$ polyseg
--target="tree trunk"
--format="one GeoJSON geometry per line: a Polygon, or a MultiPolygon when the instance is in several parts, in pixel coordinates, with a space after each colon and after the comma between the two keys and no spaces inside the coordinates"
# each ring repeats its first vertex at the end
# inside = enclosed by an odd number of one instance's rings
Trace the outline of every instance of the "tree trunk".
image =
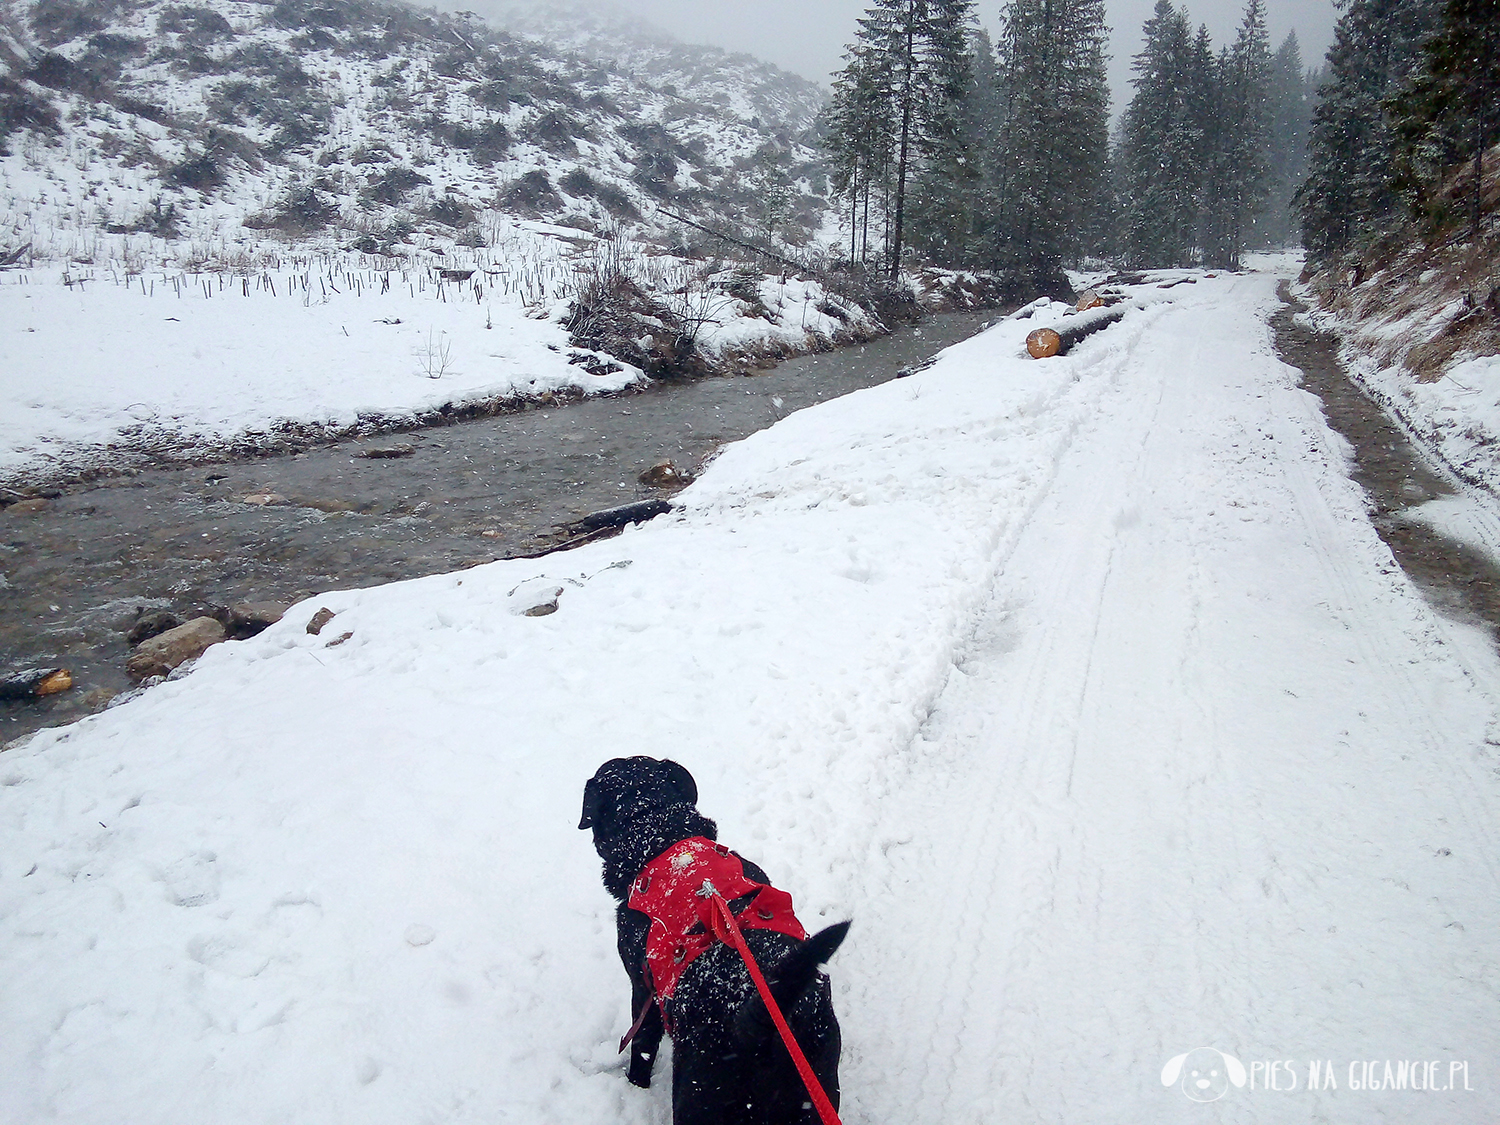
{"type": "Polygon", "coordinates": [[[1483,181],[1483,160],[1485,135],[1484,128],[1484,105],[1482,99],[1475,112],[1475,135],[1474,182],[1472,219],[1472,238],[1477,245],[1481,232],[1483,181]]]}
{"type": "Polygon", "coordinates": [[[890,276],[893,281],[899,277],[903,237],[905,192],[908,163],[909,134],[911,125],[914,71],[915,12],[909,9],[906,39],[905,74],[903,80],[902,109],[902,121],[898,160],[896,208],[890,268],[890,276]]]}

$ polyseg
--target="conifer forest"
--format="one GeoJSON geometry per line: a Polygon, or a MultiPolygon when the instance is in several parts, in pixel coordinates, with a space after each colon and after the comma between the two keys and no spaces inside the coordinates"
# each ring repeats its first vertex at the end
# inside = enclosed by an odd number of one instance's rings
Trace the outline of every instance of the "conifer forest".
{"type": "Polygon", "coordinates": [[[1062,268],[1094,259],[1140,268],[1193,265],[1234,269],[1245,251],[1303,246],[1314,266],[1364,250],[1414,223],[1432,228],[1466,220],[1477,232],[1484,210],[1482,155],[1500,136],[1500,0],[1347,0],[1326,60],[1305,60],[1294,30],[1272,49],[1262,0],[1248,0],[1233,41],[1217,45],[1184,5],[1158,0],[1132,61],[1132,96],[1113,126],[1106,72],[1108,34],[1103,0],[1008,0],[993,38],[980,25],[973,0],[877,0],[860,19],[822,124],[850,260],[874,271],[895,271],[910,258],[949,267],[1003,271],[1027,289],[1063,288],[1062,268]]]}

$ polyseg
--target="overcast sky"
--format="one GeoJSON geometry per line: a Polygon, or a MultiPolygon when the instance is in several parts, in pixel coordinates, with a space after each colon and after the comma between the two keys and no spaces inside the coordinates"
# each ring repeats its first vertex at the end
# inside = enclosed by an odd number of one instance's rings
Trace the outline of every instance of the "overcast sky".
{"type": "MultiPolygon", "coordinates": [[[[613,4],[642,16],[681,39],[745,51],[827,85],[829,74],[842,66],[841,55],[855,28],[855,21],[869,7],[869,0],[610,0],[613,4]]],[[[1265,0],[1272,50],[1295,28],[1306,65],[1317,65],[1329,45],[1337,15],[1331,0],[1265,0]]],[[[1140,50],[1142,25],[1150,15],[1156,0],[1106,0],[1108,21],[1113,31],[1110,73],[1117,114],[1129,96],[1130,58],[1140,50]]],[[[1245,0],[1187,0],[1192,25],[1206,24],[1217,46],[1231,42],[1243,14],[1245,0]]],[[[984,23],[994,30],[1001,0],[982,0],[976,7],[984,23]]]]}

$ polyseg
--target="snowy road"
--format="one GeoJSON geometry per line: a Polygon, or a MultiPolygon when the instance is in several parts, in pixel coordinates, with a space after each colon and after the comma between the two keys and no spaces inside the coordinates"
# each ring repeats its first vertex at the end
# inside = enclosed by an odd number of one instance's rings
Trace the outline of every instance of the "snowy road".
{"type": "Polygon", "coordinates": [[[924,983],[888,1012],[889,1043],[911,1027],[934,1028],[871,1118],[979,1121],[1492,1121],[1500,1107],[1496,994],[1496,774],[1484,736],[1491,709],[1372,529],[1316,405],[1273,360],[1257,323],[1186,309],[1166,315],[1127,357],[1010,556],[938,709],[916,744],[952,779],[911,808],[912,836],[928,838],[893,866],[903,902],[870,921],[888,965],[901,965],[903,942],[933,953],[924,983]],[[1206,1044],[1251,1061],[1295,1059],[1298,1090],[1235,1090],[1211,1111],[1155,1080],[1168,1057],[1206,1044]],[[1473,1093],[1349,1092],[1348,1061],[1426,1058],[1469,1060],[1473,1093]],[[1336,1062],[1339,1093],[1305,1090],[1311,1059],[1336,1062]]]}
{"type": "Polygon", "coordinates": [[[1145,293],[1154,303],[1060,359],[1034,364],[1019,352],[1027,324],[1007,324],[954,348],[925,373],[804,412],[731,449],[689,493],[686,513],[545,563],[516,562],[319,600],[340,612],[319,639],[304,633],[311,602],[259,639],[212,650],[186,678],[0,759],[0,1122],[664,1122],[665,1081],[647,1095],[626,1085],[613,1048],[628,1019],[609,906],[576,814],[582,780],[613,754],[672,755],[690,766],[721,835],[793,893],[808,927],[852,915],[856,927],[832,967],[844,1038],[847,1123],[1493,1122],[1500,1114],[1500,813],[1494,657],[1473,629],[1438,619],[1390,559],[1346,474],[1342,445],[1269,347],[1274,278],[1248,275],[1145,293]],[[1248,1081],[1204,1105],[1160,1080],[1168,1059],[1204,1046],[1240,1059],[1248,1081]],[[558,613],[536,619],[518,613],[561,588],[558,613]],[[1402,1072],[1435,1089],[1381,1089],[1402,1072]]]}

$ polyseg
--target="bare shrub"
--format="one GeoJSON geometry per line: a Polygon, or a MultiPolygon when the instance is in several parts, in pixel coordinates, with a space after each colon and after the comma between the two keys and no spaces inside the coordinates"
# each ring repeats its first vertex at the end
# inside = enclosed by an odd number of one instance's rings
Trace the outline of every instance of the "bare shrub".
{"type": "Polygon", "coordinates": [[[424,344],[415,351],[419,373],[428,379],[437,380],[448,374],[456,374],[451,367],[452,353],[452,346],[445,333],[428,331],[424,344]]]}
{"type": "Polygon", "coordinates": [[[642,256],[617,235],[600,243],[588,264],[576,273],[566,326],[574,345],[607,354],[658,378],[705,375],[710,367],[696,347],[697,337],[710,314],[692,301],[679,310],[652,296],[644,285],[646,271],[642,256]]]}
{"type": "Polygon", "coordinates": [[[244,226],[259,230],[277,230],[290,235],[306,235],[322,230],[339,214],[339,208],[336,199],[324,181],[295,185],[272,210],[244,219],[244,226]]]}
{"type": "Polygon", "coordinates": [[[413,188],[432,183],[428,177],[404,165],[397,164],[391,166],[370,181],[360,194],[366,201],[391,206],[399,206],[413,188]]]}

